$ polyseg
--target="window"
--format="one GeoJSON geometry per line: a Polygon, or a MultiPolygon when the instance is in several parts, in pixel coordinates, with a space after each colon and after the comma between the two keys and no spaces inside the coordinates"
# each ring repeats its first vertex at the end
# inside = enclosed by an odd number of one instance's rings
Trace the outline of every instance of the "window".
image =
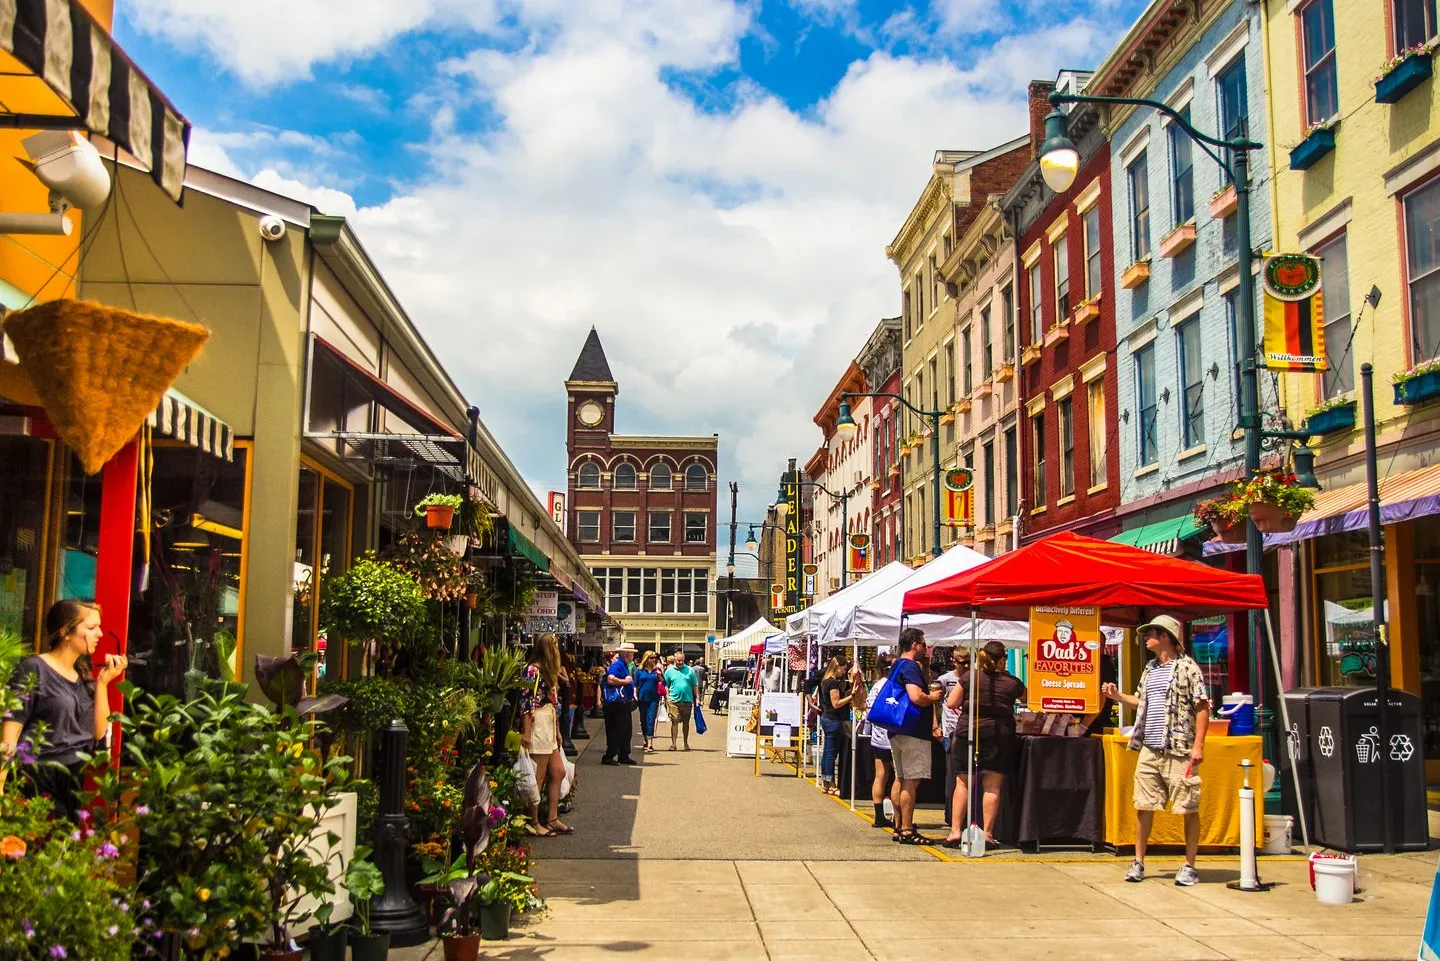
{"type": "Polygon", "coordinates": [[[1434,181],[1425,187],[1407,196],[1404,202],[1408,280],[1414,356],[1413,361],[1417,364],[1434,358],[1440,351],[1440,181],[1434,181]]]}
{"type": "MultiPolygon", "coordinates": [[[[1172,224],[1177,227],[1190,221],[1195,217],[1193,171],[1193,145],[1189,136],[1183,129],[1180,123],[1167,124],[1172,182],[1171,200],[1172,210],[1172,224]]],[[[1179,111],[1181,120],[1190,122],[1190,108],[1188,104],[1179,111]]],[[[1240,80],[1243,87],[1243,72],[1240,80]]]]}
{"type": "Polygon", "coordinates": [[[1137,262],[1150,256],[1150,237],[1147,150],[1142,150],[1135,160],[1127,168],[1127,180],[1130,204],[1131,228],[1131,246],[1132,262],[1137,262]]]}
{"type": "Polygon", "coordinates": [[[597,510],[578,510],[577,515],[577,523],[579,540],[583,543],[598,543],[600,539],[600,522],[601,512],[597,510]]]}
{"type": "Polygon", "coordinates": [[[1013,361],[1015,354],[1015,317],[1013,288],[1008,283],[1003,289],[1001,294],[1003,333],[1003,359],[1008,362],[1013,361]]]}
{"type": "Polygon", "coordinates": [[[1056,324],[1062,323],[1068,319],[1070,310],[1068,249],[1068,236],[1062,234],[1056,242],[1053,251],[1056,298],[1056,324]]]}
{"type": "Polygon", "coordinates": [[[1094,488],[1107,482],[1107,442],[1106,405],[1103,379],[1097,379],[1087,384],[1087,416],[1089,459],[1089,486],[1094,488]]]}
{"type": "Polygon", "coordinates": [[[622,463],[616,466],[613,475],[613,488],[619,490],[633,490],[637,488],[637,473],[634,466],[628,463],[622,463]]]}
{"type": "Polygon", "coordinates": [[[924,373],[916,374],[914,385],[915,387],[915,395],[912,402],[916,407],[926,407],[926,399],[924,389],[924,373]]]}
{"type": "Polygon", "coordinates": [[[1201,350],[1200,324],[1198,317],[1181,324],[1177,332],[1177,342],[1179,354],[1179,369],[1181,385],[1181,422],[1183,448],[1188,449],[1205,443],[1203,394],[1204,386],[1204,374],[1201,350]]]}
{"type": "Polygon", "coordinates": [[[1437,34],[1436,23],[1436,0],[1393,0],[1393,16],[1395,27],[1394,49],[1398,51],[1425,43],[1435,38],[1437,34]]]}
{"type": "Polygon", "coordinates": [[[1324,322],[1324,339],[1328,370],[1322,373],[1322,396],[1327,400],[1354,388],[1353,364],[1350,353],[1351,321],[1350,294],[1348,284],[1348,256],[1346,235],[1342,235],[1316,252],[1322,261],[1322,299],[1324,322]]]}
{"type": "Polygon", "coordinates": [[[974,389],[974,376],[972,354],[972,328],[968,326],[962,330],[962,347],[963,394],[968,397],[974,389]]]}
{"type": "Polygon", "coordinates": [[[938,270],[935,254],[930,254],[927,263],[931,287],[931,311],[938,309],[941,293],[941,278],[938,270]]]}
{"type": "Polygon", "coordinates": [[[992,441],[986,441],[982,447],[982,516],[980,520],[986,525],[992,526],[996,523],[995,510],[995,466],[994,445],[992,441]]]}
{"type": "MultiPolygon", "coordinates": [[[[928,366],[931,382],[938,392],[940,380],[938,369],[938,357],[931,357],[928,362],[928,366]]],[[[947,387],[947,394],[953,395],[954,388],[953,383],[953,368],[946,371],[947,377],[951,382],[947,387]]]]}
{"type": "Polygon", "coordinates": [[[1030,319],[1031,323],[1030,340],[1031,344],[1040,344],[1044,335],[1042,283],[1040,263],[1036,263],[1028,269],[1029,303],[1030,319]]]}
{"type": "Polygon", "coordinates": [[[1044,445],[1044,427],[1043,410],[1031,417],[1032,437],[1032,463],[1034,475],[1033,496],[1036,508],[1046,505],[1046,487],[1044,445]]]}
{"type": "Polygon", "coordinates": [[[1098,202],[1085,212],[1082,218],[1082,229],[1086,267],[1086,286],[1085,291],[1087,299],[1093,299],[1100,296],[1102,289],[1102,272],[1101,249],[1100,214],[1098,202]]]}
{"type": "MultiPolygon", "coordinates": [[[[1244,53],[1219,72],[1216,77],[1218,111],[1223,139],[1234,139],[1245,135],[1248,116],[1248,97],[1244,53]]],[[[1229,172],[1221,169],[1221,185],[1228,185],[1231,179],[1229,172]]]]}
{"type": "Polygon", "coordinates": [[[1060,463],[1060,497],[1074,495],[1075,485],[1075,472],[1074,449],[1075,445],[1073,415],[1073,397],[1067,395],[1058,402],[1058,416],[1060,463]]]}
{"type": "Polygon", "coordinates": [[[993,345],[991,326],[991,307],[987,304],[980,312],[979,317],[981,344],[981,372],[982,380],[987,382],[992,379],[994,370],[993,345]]]}
{"type": "Polygon", "coordinates": [[[953,405],[956,401],[956,392],[955,387],[956,375],[954,345],[952,341],[944,346],[945,365],[946,375],[948,404],[953,405]]]}
{"type": "Polygon", "coordinates": [[[1135,352],[1136,390],[1138,409],[1137,426],[1139,437],[1139,463],[1142,467],[1156,463],[1158,459],[1157,410],[1154,358],[1154,347],[1152,343],[1135,352]]]}
{"type": "Polygon", "coordinates": [[[1005,497],[1006,517],[1013,517],[1018,511],[1019,490],[1018,443],[1016,428],[1013,424],[1006,428],[1004,436],[1004,461],[1006,493],[1005,497]]]}
{"type": "Polygon", "coordinates": [[[926,315],[926,310],[924,292],[924,277],[923,272],[917,272],[913,277],[912,289],[916,298],[915,321],[914,330],[918,331],[923,327],[926,315]]]}
{"type": "Polygon", "coordinates": [[[613,613],[692,613],[703,614],[708,612],[708,574],[704,569],[647,567],[641,568],[604,567],[593,569],[593,573],[603,592],[606,609],[613,613]]]}
{"type": "Polygon", "coordinates": [[[685,479],[685,487],[687,491],[696,492],[705,492],[708,488],[708,475],[705,466],[696,462],[686,468],[685,479]]]}
{"type": "Polygon", "coordinates": [[[632,510],[617,510],[612,512],[613,534],[613,540],[617,542],[636,542],[636,512],[632,510]]]}
{"type": "Polygon", "coordinates": [[[947,258],[953,250],[953,241],[951,232],[943,233],[942,242],[943,257],[947,258]]]}
{"type": "Polygon", "coordinates": [[[902,312],[904,323],[904,338],[907,342],[912,336],[912,311],[911,292],[907,288],[902,295],[902,312]]]}
{"type": "Polygon", "coordinates": [[[671,490],[673,480],[671,468],[662,462],[653,464],[650,469],[648,486],[651,491],[671,490]]]}
{"type": "Polygon", "coordinates": [[[601,485],[601,474],[599,466],[591,460],[581,464],[577,470],[577,489],[599,489],[601,485]]]}
{"type": "Polygon", "coordinates": [[[1305,124],[1313,124],[1331,120],[1338,112],[1338,84],[1336,66],[1333,0],[1313,0],[1301,10],[1301,41],[1305,81],[1305,124]]]}
{"type": "Polygon", "coordinates": [[[685,543],[707,543],[707,516],[705,512],[686,511],[685,516],[685,543]]]}
{"type": "Polygon", "coordinates": [[[929,526],[926,511],[926,493],[923,487],[916,491],[916,500],[918,509],[914,516],[917,534],[918,553],[924,553],[927,549],[927,533],[929,526]]]}
{"type": "Polygon", "coordinates": [[[1237,290],[1231,290],[1223,295],[1230,342],[1232,362],[1232,410],[1239,412],[1242,394],[1242,379],[1241,354],[1238,336],[1237,290]]]}
{"type": "Polygon", "coordinates": [[[651,510],[649,514],[649,528],[648,539],[649,543],[664,544],[671,542],[671,511],[651,510]]]}

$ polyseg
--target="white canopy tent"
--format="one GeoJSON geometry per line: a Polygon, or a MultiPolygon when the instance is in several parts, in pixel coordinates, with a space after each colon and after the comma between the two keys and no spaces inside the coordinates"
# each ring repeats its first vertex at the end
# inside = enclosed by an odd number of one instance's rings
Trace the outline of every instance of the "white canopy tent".
{"type": "Polygon", "coordinates": [[[837,612],[849,610],[859,603],[902,581],[915,572],[913,568],[897,561],[888,564],[819,602],[786,618],[786,632],[793,637],[808,634],[817,638],[824,635],[826,627],[837,612]]]}
{"type": "Polygon", "coordinates": [[[765,641],[768,636],[784,633],[763,617],[738,633],[715,641],[715,656],[717,661],[732,660],[742,660],[748,658],[751,647],[765,641]]]}

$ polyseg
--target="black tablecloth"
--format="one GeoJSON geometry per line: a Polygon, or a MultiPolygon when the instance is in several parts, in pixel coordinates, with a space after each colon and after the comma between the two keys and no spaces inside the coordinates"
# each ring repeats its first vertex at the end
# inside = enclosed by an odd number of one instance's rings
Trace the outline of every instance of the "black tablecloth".
{"type": "Polygon", "coordinates": [[[996,838],[1009,844],[1026,845],[1066,842],[1087,842],[1096,846],[1103,841],[1104,766],[1102,741],[1098,738],[1072,738],[1041,736],[1021,736],[1016,770],[1006,779],[996,826],[996,838]]]}

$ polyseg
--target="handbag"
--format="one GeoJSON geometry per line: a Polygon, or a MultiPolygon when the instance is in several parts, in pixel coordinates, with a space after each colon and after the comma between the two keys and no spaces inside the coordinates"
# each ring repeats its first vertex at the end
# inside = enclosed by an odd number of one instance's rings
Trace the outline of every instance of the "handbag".
{"type": "Polygon", "coordinates": [[[702,734],[706,733],[707,728],[699,702],[694,703],[694,726],[697,734],[702,734]]]}
{"type": "Polygon", "coordinates": [[[902,733],[902,729],[920,717],[921,710],[913,704],[904,685],[897,683],[896,678],[900,666],[898,662],[876,697],[874,704],[870,709],[868,718],[872,725],[882,728],[891,734],[902,733]]]}

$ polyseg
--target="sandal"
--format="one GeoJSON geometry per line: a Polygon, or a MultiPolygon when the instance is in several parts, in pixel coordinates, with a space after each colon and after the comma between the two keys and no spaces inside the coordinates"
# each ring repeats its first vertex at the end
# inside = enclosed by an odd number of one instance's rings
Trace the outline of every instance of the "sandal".
{"type": "Polygon", "coordinates": [[[552,835],[571,835],[575,833],[575,829],[557,820],[549,823],[548,828],[552,833],[552,835]]]}
{"type": "Polygon", "coordinates": [[[899,843],[913,845],[935,845],[935,840],[922,835],[916,831],[912,831],[898,838],[899,843]]]}
{"type": "Polygon", "coordinates": [[[547,828],[541,828],[533,824],[527,826],[527,830],[530,835],[535,837],[546,838],[555,837],[557,833],[547,828]]]}
{"type": "Polygon", "coordinates": [[[957,849],[961,847],[963,841],[963,837],[959,837],[957,838],[947,838],[939,841],[939,846],[949,849],[957,849]]]}

